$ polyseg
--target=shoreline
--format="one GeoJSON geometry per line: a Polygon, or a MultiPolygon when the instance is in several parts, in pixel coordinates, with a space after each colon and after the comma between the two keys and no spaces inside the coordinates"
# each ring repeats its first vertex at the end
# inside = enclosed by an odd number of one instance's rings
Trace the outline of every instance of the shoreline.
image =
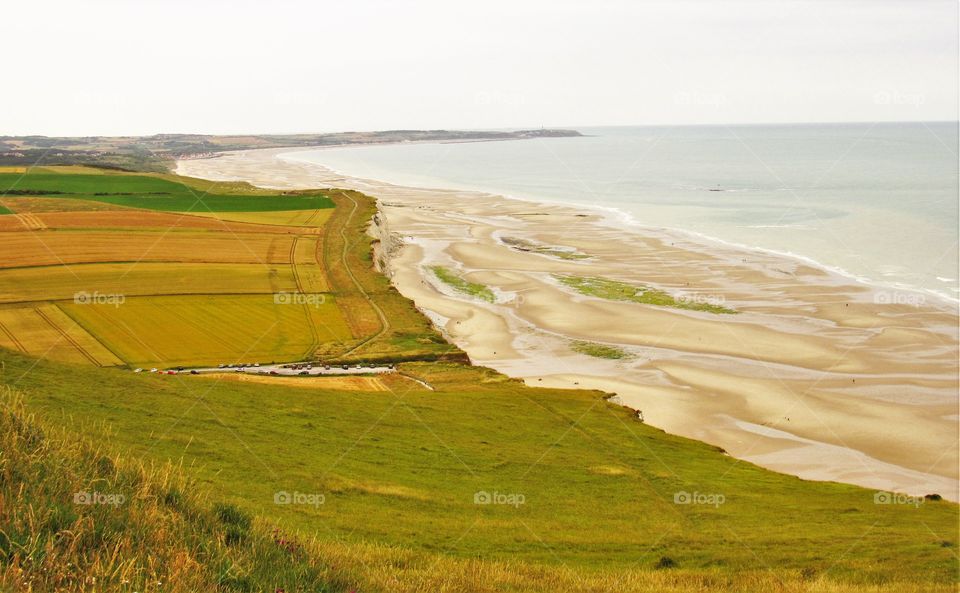
{"type": "Polygon", "coordinates": [[[649,424],[722,447],[737,458],[808,479],[832,480],[920,495],[935,492],[957,501],[956,313],[939,306],[876,303],[878,288],[794,258],[677,237],[664,229],[628,228],[609,224],[611,216],[561,203],[545,203],[472,191],[410,188],[343,175],[317,164],[289,158],[303,149],[271,149],[227,154],[219,158],[179,162],[177,173],[287,189],[336,185],[360,190],[377,198],[384,223],[379,229],[390,280],[478,363],[539,386],[594,388],[617,393],[618,402],[643,411],[649,424]],[[722,316],[592,298],[569,292],[550,279],[556,272],[603,276],[658,288],[720,295],[742,314],[722,316]],[[493,304],[472,299],[441,286],[426,267],[445,264],[470,280],[492,287],[499,298],[493,304]],[[520,253],[498,240],[506,233],[543,244],[574,247],[592,256],[590,260],[568,261],[538,253],[520,253]],[[599,359],[570,351],[571,339],[622,346],[631,357],[623,361],[599,359]]]}
{"type": "MultiPolygon", "coordinates": [[[[747,253],[759,252],[816,267],[826,272],[863,285],[874,290],[894,291],[921,295],[934,301],[935,306],[941,306],[951,312],[960,308],[960,295],[954,297],[930,288],[909,285],[893,281],[884,281],[851,272],[841,267],[824,263],[802,254],[735,242],[684,228],[647,225],[637,220],[633,214],[617,207],[583,204],[493,192],[486,190],[471,188],[438,187],[427,185],[404,185],[384,180],[361,178],[313,161],[295,157],[301,153],[309,153],[338,148],[363,148],[374,145],[345,145],[298,148],[277,154],[278,159],[321,167],[332,174],[347,180],[351,179],[392,185],[431,192],[444,192],[453,191],[483,194],[526,203],[548,208],[558,206],[600,213],[615,228],[624,228],[641,233],[664,235],[699,243],[706,249],[716,246],[741,250],[747,253]]],[[[442,144],[451,142],[420,141],[399,143],[382,143],[374,146],[388,144],[442,144]]]]}

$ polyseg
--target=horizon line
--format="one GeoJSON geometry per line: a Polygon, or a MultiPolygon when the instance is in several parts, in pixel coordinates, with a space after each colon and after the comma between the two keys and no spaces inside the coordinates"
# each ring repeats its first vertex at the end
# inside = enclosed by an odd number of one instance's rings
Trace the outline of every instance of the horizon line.
{"type": "Polygon", "coordinates": [[[201,132],[158,132],[139,134],[74,134],[60,135],[38,134],[0,134],[0,138],[20,138],[33,137],[56,138],[141,138],[170,135],[223,136],[278,136],[323,135],[359,133],[376,133],[405,131],[414,132],[447,131],[473,131],[477,132],[498,131],[553,130],[576,130],[580,128],[614,128],[635,127],[639,128],[676,127],[722,127],[745,126],[786,126],[851,125],[918,124],[960,124],[959,119],[885,120],[784,121],[717,123],[642,123],[533,126],[518,126],[487,128],[455,127],[396,127],[376,129],[348,129],[332,131],[270,132],[223,132],[219,133],[201,132]]]}

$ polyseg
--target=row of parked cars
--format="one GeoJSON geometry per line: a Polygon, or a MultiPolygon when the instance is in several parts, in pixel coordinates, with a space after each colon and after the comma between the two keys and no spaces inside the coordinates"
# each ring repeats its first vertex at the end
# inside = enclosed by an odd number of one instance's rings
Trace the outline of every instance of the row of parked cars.
{"type": "MultiPolygon", "coordinates": [[[[155,373],[172,375],[173,374],[177,374],[186,370],[184,367],[178,367],[174,369],[160,370],[155,367],[148,370],[149,373],[155,373]]],[[[146,371],[142,368],[137,368],[133,370],[136,373],[141,373],[146,371]]],[[[194,375],[199,374],[198,370],[192,369],[188,372],[194,375]]]]}
{"type": "MultiPolygon", "coordinates": [[[[234,369],[235,372],[247,372],[252,370],[260,374],[279,375],[278,371],[272,370],[260,369],[260,363],[249,363],[247,364],[219,364],[217,369],[234,369]]],[[[290,363],[280,365],[280,368],[298,371],[298,375],[310,375],[315,366],[311,363],[290,363]]],[[[157,368],[152,368],[147,371],[151,373],[168,374],[176,374],[188,371],[184,367],[180,366],[173,369],[165,370],[161,370],[157,368]]],[[[362,369],[366,368],[373,369],[377,368],[377,365],[371,364],[365,365],[357,364],[353,368],[358,369],[362,369]]],[[[351,365],[343,364],[341,366],[342,370],[349,370],[351,365]]],[[[322,369],[328,371],[332,369],[331,365],[325,364],[322,369]]],[[[133,372],[138,373],[146,372],[143,368],[136,368],[133,372]]],[[[195,369],[190,369],[189,374],[196,375],[200,372],[195,369]]],[[[388,368],[393,369],[394,364],[387,364],[388,368]]]]}

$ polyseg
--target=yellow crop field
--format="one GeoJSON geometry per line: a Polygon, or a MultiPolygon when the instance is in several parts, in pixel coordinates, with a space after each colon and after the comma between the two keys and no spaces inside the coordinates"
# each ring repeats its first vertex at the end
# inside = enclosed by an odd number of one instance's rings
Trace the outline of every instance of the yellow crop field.
{"type": "Polygon", "coordinates": [[[332,215],[333,208],[326,209],[255,212],[219,212],[193,213],[194,215],[226,221],[271,225],[306,227],[302,232],[318,232],[332,215]]]}
{"type": "Polygon", "coordinates": [[[155,229],[164,231],[199,230],[219,231],[229,233],[278,233],[285,234],[298,233],[299,229],[287,226],[243,223],[218,220],[213,218],[174,213],[142,211],[133,216],[129,210],[83,211],[47,211],[19,209],[11,206],[10,209],[20,213],[31,212],[49,229],[81,229],[98,230],[115,229],[134,230],[155,229]]]}
{"type": "Polygon", "coordinates": [[[106,366],[123,364],[120,360],[68,317],[55,304],[37,307],[8,308],[0,309],[0,339],[5,346],[39,357],[68,362],[88,363],[106,366]]]}
{"type": "Polygon", "coordinates": [[[288,235],[236,233],[139,231],[134,232],[70,231],[37,231],[33,232],[0,232],[0,253],[5,254],[0,263],[0,268],[77,263],[84,262],[163,261],[205,263],[289,263],[293,237],[288,235]]]}
{"type": "Polygon", "coordinates": [[[0,203],[14,212],[80,212],[113,211],[123,210],[128,213],[137,211],[132,209],[96,201],[70,198],[36,197],[4,197],[0,203]]]}
{"type": "Polygon", "coordinates": [[[290,297],[278,303],[274,295],[252,295],[248,296],[189,296],[133,297],[117,306],[106,304],[65,304],[62,309],[129,364],[199,365],[223,363],[280,361],[301,359],[308,356],[319,342],[341,341],[350,338],[350,333],[332,297],[321,299],[323,295],[300,295],[304,299],[290,297]],[[307,296],[312,304],[304,304],[307,296]]]}
{"type": "Polygon", "coordinates": [[[17,303],[38,301],[73,300],[79,295],[121,295],[125,297],[159,295],[192,294],[269,294],[279,292],[292,292],[297,290],[291,266],[282,264],[183,264],[143,262],[138,264],[131,263],[78,264],[66,266],[52,266],[6,269],[0,269],[0,303],[17,303]]]}
{"type": "Polygon", "coordinates": [[[207,378],[239,382],[279,385],[293,388],[326,390],[382,392],[389,390],[388,386],[379,377],[359,376],[294,377],[229,373],[219,374],[203,375],[207,378]]]}

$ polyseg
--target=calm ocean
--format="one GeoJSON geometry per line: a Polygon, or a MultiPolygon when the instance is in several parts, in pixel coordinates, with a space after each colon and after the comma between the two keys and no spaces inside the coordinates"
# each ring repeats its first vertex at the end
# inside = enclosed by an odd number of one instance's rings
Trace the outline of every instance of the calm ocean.
{"type": "Polygon", "coordinates": [[[348,175],[410,186],[480,190],[514,197],[612,208],[627,215],[634,224],[685,230],[732,243],[796,255],[875,283],[915,288],[956,300],[960,294],[958,286],[958,123],[929,123],[577,128],[588,137],[476,143],[391,145],[337,148],[298,153],[295,158],[316,162],[348,175]]]}

